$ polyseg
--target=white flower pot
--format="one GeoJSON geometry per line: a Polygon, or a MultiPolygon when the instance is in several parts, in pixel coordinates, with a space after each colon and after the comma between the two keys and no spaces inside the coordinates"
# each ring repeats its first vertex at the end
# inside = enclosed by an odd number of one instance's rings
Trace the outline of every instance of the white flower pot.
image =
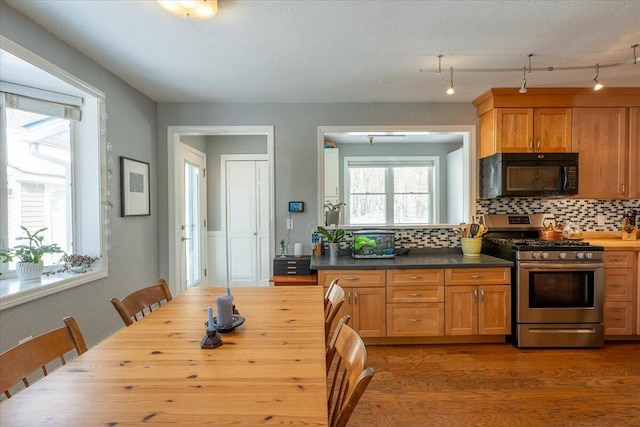
{"type": "Polygon", "coordinates": [[[43,272],[44,264],[41,260],[39,263],[19,262],[16,265],[16,271],[17,275],[21,282],[27,282],[36,281],[40,280],[43,272]]]}

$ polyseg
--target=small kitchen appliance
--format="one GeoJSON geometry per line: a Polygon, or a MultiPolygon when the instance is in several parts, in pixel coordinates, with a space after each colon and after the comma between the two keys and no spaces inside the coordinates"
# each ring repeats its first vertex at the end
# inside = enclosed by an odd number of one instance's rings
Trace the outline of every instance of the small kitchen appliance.
{"type": "Polygon", "coordinates": [[[603,307],[604,277],[603,247],[591,245],[583,240],[539,240],[539,231],[552,216],[540,214],[492,214],[483,216],[484,223],[490,231],[483,238],[483,253],[513,261],[512,278],[512,338],[515,345],[521,347],[604,347],[603,307]]]}

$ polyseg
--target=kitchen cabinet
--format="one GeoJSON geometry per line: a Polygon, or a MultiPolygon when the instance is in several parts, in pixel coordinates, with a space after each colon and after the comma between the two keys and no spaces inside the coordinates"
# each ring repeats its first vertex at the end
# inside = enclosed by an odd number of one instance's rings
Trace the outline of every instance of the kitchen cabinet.
{"type": "Polygon", "coordinates": [[[480,116],[480,158],[497,153],[555,152],[570,152],[572,147],[571,140],[572,108],[493,108],[480,116]]]}
{"type": "Polygon", "coordinates": [[[350,325],[358,332],[361,337],[385,337],[386,330],[385,270],[318,270],[318,282],[326,289],[333,280],[337,278],[339,285],[345,290],[345,300],[337,317],[338,319],[347,314],[351,316],[350,325]]]}
{"type": "Polygon", "coordinates": [[[604,254],[605,275],[604,294],[604,323],[605,335],[633,335],[637,313],[636,298],[636,251],[610,251],[606,250],[604,254]]]}
{"type": "Polygon", "coordinates": [[[485,268],[483,269],[445,269],[445,335],[451,336],[468,335],[507,335],[511,333],[511,301],[510,268],[485,268]]]}
{"type": "Polygon", "coordinates": [[[387,336],[391,337],[432,336],[444,336],[445,325],[444,302],[444,269],[400,269],[386,271],[386,284],[387,336]]]}
{"type": "Polygon", "coordinates": [[[339,148],[324,148],[324,187],[325,203],[330,202],[334,204],[338,203],[340,198],[339,187],[339,179],[340,175],[339,166],[339,148]]]}
{"type": "Polygon", "coordinates": [[[579,153],[579,191],[578,198],[605,199],[617,199],[629,197],[629,187],[627,137],[626,108],[606,108],[575,108],[573,112],[572,133],[572,151],[579,153]]]}
{"type": "Polygon", "coordinates": [[[636,199],[640,199],[640,108],[634,108],[629,108],[629,161],[628,165],[629,175],[629,198],[636,199]]]}

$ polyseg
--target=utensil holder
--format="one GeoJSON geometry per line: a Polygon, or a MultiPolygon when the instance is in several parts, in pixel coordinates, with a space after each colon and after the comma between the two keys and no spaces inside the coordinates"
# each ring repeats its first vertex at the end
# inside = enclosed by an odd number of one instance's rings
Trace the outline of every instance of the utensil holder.
{"type": "Polygon", "coordinates": [[[469,238],[461,237],[461,244],[463,255],[469,257],[479,257],[481,252],[482,244],[482,238],[469,238]]]}

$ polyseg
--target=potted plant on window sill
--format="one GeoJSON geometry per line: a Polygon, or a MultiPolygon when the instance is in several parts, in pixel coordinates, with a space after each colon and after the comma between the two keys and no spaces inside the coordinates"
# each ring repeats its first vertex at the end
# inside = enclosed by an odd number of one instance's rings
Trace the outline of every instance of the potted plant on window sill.
{"type": "Polygon", "coordinates": [[[335,231],[333,233],[325,228],[319,225],[318,231],[329,243],[329,252],[330,258],[336,258],[339,253],[339,244],[345,236],[345,230],[336,227],[335,231]]]}
{"type": "Polygon", "coordinates": [[[25,226],[20,227],[27,235],[18,237],[15,240],[27,242],[8,249],[0,249],[0,261],[4,263],[11,261],[15,258],[19,260],[16,264],[16,273],[21,282],[25,282],[39,280],[42,275],[44,264],[42,258],[44,254],[65,253],[57,244],[43,244],[44,236],[39,235],[47,228],[39,229],[32,234],[25,226]]]}
{"type": "Polygon", "coordinates": [[[324,206],[325,210],[325,225],[335,225],[339,224],[340,214],[341,209],[346,205],[343,201],[336,204],[331,202],[327,202],[324,206]]]}

